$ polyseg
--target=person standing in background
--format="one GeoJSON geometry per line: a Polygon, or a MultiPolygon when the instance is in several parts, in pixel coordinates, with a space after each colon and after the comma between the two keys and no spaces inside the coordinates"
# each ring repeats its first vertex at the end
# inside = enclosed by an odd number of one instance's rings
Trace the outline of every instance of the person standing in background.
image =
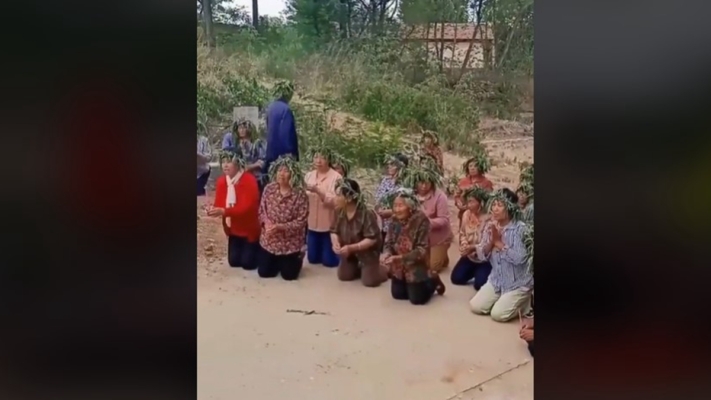
{"type": "Polygon", "coordinates": [[[265,164],[262,169],[264,174],[268,174],[270,165],[278,158],[285,155],[291,155],[297,162],[299,158],[298,140],[296,132],[295,118],[291,109],[289,103],[294,93],[294,87],[293,83],[286,81],[280,81],[275,86],[274,92],[275,100],[268,107],[266,113],[267,145],[265,164]]]}
{"type": "Polygon", "coordinates": [[[212,155],[211,146],[207,137],[199,134],[197,136],[197,196],[202,196],[206,195],[206,187],[210,174],[211,169],[209,163],[212,155]]]}
{"type": "Polygon", "coordinates": [[[258,182],[260,194],[267,182],[267,175],[262,173],[262,169],[265,164],[267,142],[260,137],[257,129],[252,122],[244,118],[241,118],[234,123],[232,130],[224,135],[222,143],[222,150],[235,153],[240,157],[244,159],[247,164],[245,168],[254,175],[258,182]]]}

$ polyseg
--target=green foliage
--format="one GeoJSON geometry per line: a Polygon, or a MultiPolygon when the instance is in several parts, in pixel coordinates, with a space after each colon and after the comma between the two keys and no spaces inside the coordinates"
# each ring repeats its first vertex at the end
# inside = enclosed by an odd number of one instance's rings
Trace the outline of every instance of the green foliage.
{"type": "Polygon", "coordinates": [[[364,129],[359,125],[353,124],[340,131],[330,126],[327,116],[327,110],[322,107],[293,104],[299,139],[300,153],[307,155],[319,149],[328,149],[330,154],[337,153],[339,157],[347,160],[355,166],[370,168],[381,168],[381,162],[387,155],[395,152],[400,148],[402,141],[402,131],[395,128],[388,128],[381,124],[374,124],[364,129]]]}

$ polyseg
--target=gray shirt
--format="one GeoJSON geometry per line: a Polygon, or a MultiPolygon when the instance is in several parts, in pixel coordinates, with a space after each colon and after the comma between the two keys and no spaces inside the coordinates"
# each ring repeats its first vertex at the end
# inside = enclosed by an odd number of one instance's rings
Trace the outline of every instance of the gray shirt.
{"type": "Polygon", "coordinates": [[[207,137],[205,136],[197,136],[197,176],[198,178],[210,170],[209,162],[210,162],[212,153],[211,146],[207,137]]]}

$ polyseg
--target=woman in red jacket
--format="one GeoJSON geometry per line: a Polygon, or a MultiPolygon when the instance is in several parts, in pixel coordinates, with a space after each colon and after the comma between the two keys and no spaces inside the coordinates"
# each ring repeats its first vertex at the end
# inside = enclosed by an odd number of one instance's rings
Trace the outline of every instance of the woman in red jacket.
{"type": "Polygon", "coordinates": [[[208,216],[217,217],[222,217],[223,226],[228,239],[228,262],[231,267],[241,267],[247,270],[253,270],[257,268],[257,257],[259,250],[259,244],[260,226],[258,217],[259,201],[259,191],[256,178],[245,169],[245,161],[231,152],[224,152],[221,156],[222,167],[224,174],[217,179],[214,203],[213,207],[208,210],[208,216]]]}

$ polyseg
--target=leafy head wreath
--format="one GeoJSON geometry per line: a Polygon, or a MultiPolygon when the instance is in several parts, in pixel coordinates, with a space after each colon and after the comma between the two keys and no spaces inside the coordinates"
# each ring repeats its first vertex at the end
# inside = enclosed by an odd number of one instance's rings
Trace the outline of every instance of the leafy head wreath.
{"type": "Polygon", "coordinates": [[[411,163],[400,172],[400,182],[403,187],[415,189],[418,183],[423,182],[429,182],[433,184],[433,187],[442,187],[443,183],[442,175],[440,174],[439,169],[434,162],[425,159],[415,163],[411,163]]]}
{"type": "Polygon", "coordinates": [[[500,189],[492,193],[489,198],[487,207],[487,211],[491,213],[491,208],[494,202],[498,201],[502,203],[507,212],[509,216],[512,220],[521,220],[521,211],[514,194],[512,195],[510,190],[503,188],[505,189],[500,189]]]}
{"type": "Polygon", "coordinates": [[[410,209],[415,210],[420,209],[421,203],[413,189],[407,188],[402,187],[397,189],[390,192],[381,198],[380,202],[380,206],[385,209],[392,209],[394,201],[398,197],[403,199],[410,209]]]}
{"type": "Polygon", "coordinates": [[[531,225],[527,225],[526,231],[524,235],[524,245],[526,250],[526,254],[529,272],[533,273],[534,237],[534,227],[531,223],[531,225]]]}
{"type": "Polygon", "coordinates": [[[279,99],[283,99],[289,102],[293,96],[295,89],[295,85],[290,81],[285,80],[281,80],[276,83],[274,87],[273,93],[275,98],[279,99]]]}
{"type": "Polygon", "coordinates": [[[484,174],[489,172],[491,165],[490,161],[487,155],[484,150],[480,150],[475,153],[475,155],[467,160],[462,166],[463,171],[465,175],[469,175],[469,165],[474,162],[480,174],[484,174]]]}
{"type": "Polygon", "coordinates": [[[334,152],[327,146],[323,144],[318,144],[309,148],[307,151],[305,162],[311,162],[316,155],[320,155],[320,156],[324,157],[329,165],[333,165],[333,162],[336,157],[334,152]]]}
{"type": "Polygon", "coordinates": [[[521,192],[525,194],[528,198],[529,202],[533,200],[534,194],[534,164],[523,163],[520,165],[519,186],[516,191],[521,192]]]}
{"type": "Polygon", "coordinates": [[[234,123],[232,127],[233,136],[236,140],[237,136],[238,128],[241,126],[245,126],[247,129],[247,136],[253,141],[255,138],[257,130],[254,124],[249,120],[243,117],[241,117],[234,123]]]}
{"type": "Polygon", "coordinates": [[[338,166],[342,167],[345,174],[344,178],[348,176],[350,172],[351,166],[352,165],[351,161],[344,157],[340,154],[332,151],[330,164],[332,167],[338,166]]]}
{"type": "Polygon", "coordinates": [[[304,184],[304,175],[302,169],[297,161],[290,155],[282,155],[270,165],[268,172],[270,182],[275,182],[278,170],[283,167],[287,169],[290,174],[290,178],[289,182],[292,188],[301,188],[304,184]]]}
{"type": "Polygon", "coordinates": [[[440,141],[438,134],[436,132],[428,130],[424,130],[422,133],[422,143],[426,137],[430,137],[431,138],[434,145],[437,146],[439,145],[440,141]]]}
{"type": "Polygon", "coordinates": [[[367,207],[369,195],[369,193],[363,190],[357,181],[347,178],[342,178],[337,180],[335,190],[337,194],[341,194],[345,197],[348,202],[355,202],[358,207],[367,207]]]}
{"type": "Polygon", "coordinates": [[[225,150],[219,151],[219,157],[220,163],[226,162],[231,162],[240,169],[244,169],[246,166],[246,162],[244,158],[238,153],[231,151],[225,150]]]}
{"type": "Polygon", "coordinates": [[[534,176],[534,164],[522,163],[520,166],[520,171],[519,180],[521,184],[528,183],[533,188],[534,176]]]}
{"type": "Polygon", "coordinates": [[[465,202],[472,198],[476,199],[482,206],[483,209],[486,205],[490,194],[487,190],[482,188],[477,185],[468,189],[463,192],[462,197],[465,202]]]}

